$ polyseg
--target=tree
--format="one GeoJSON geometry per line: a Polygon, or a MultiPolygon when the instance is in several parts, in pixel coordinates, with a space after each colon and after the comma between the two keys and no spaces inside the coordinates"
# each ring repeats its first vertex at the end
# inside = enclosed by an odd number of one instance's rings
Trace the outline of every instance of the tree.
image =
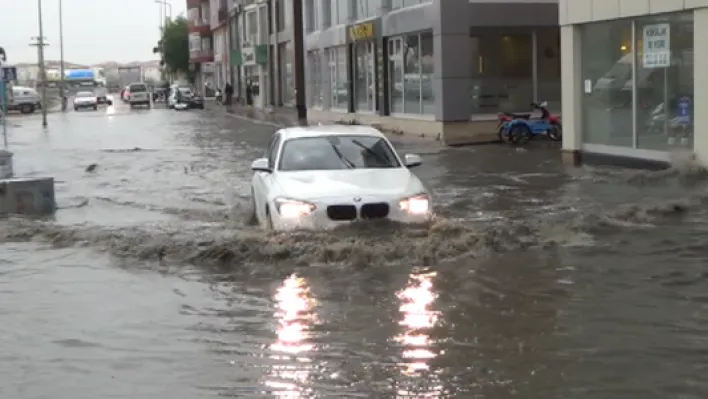
{"type": "Polygon", "coordinates": [[[173,20],[167,20],[163,28],[161,39],[153,50],[154,53],[160,53],[166,70],[172,74],[182,74],[188,77],[192,82],[194,77],[192,72],[189,67],[189,39],[188,35],[187,19],[182,16],[179,16],[173,20]]]}

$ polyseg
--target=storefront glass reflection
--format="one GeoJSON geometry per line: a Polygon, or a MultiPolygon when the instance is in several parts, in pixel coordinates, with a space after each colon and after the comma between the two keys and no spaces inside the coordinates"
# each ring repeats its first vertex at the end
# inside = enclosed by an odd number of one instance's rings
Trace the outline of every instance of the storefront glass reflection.
{"type": "Polygon", "coordinates": [[[632,116],[633,101],[632,92],[633,71],[632,66],[633,49],[632,44],[631,21],[611,21],[606,23],[585,25],[581,28],[582,62],[581,70],[583,89],[584,143],[631,147],[633,143],[632,116]]]}
{"type": "Polygon", "coordinates": [[[330,97],[329,100],[329,107],[347,111],[349,98],[348,93],[347,58],[347,48],[343,46],[339,47],[330,48],[326,50],[329,69],[329,75],[328,88],[330,97]]]}
{"type": "Polygon", "coordinates": [[[390,108],[392,113],[421,114],[431,115],[435,113],[435,104],[433,87],[434,61],[433,37],[432,32],[425,32],[390,38],[388,43],[389,58],[390,94],[390,108]]]}
{"type": "Polygon", "coordinates": [[[292,52],[291,42],[281,43],[278,46],[278,51],[280,82],[280,92],[282,105],[294,105],[294,86],[293,75],[292,52]]]}
{"type": "Polygon", "coordinates": [[[309,342],[311,326],[316,322],[316,315],[313,310],[317,303],[311,295],[305,279],[293,275],[284,281],[277,291],[274,297],[276,308],[275,317],[278,324],[276,330],[277,340],[269,346],[270,358],[273,362],[272,372],[265,384],[277,398],[298,398],[306,396],[308,392],[307,383],[312,365],[312,360],[307,354],[314,350],[314,345],[309,342]]]}
{"type": "Polygon", "coordinates": [[[659,150],[664,151],[676,146],[692,148],[693,136],[693,122],[692,124],[694,87],[693,48],[694,44],[693,23],[693,13],[684,13],[644,18],[637,21],[635,34],[637,54],[636,68],[637,128],[637,147],[641,149],[659,150]]]}
{"type": "Polygon", "coordinates": [[[678,147],[693,148],[693,45],[693,13],[679,13],[628,20],[601,22],[581,26],[581,73],[583,96],[583,131],[585,143],[650,150],[665,151],[678,147]],[[631,34],[634,28],[634,42],[631,34]]]}
{"type": "Polygon", "coordinates": [[[397,388],[398,397],[425,398],[437,398],[443,392],[440,382],[430,370],[430,361],[439,355],[433,346],[435,342],[430,338],[430,331],[438,322],[438,313],[432,309],[437,296],[434,290],[433,281],[436,275],[435,273],[412,274],[407,286],[397,294],[400,304],[399,308],[402,318],[399,323],[403,331],[393,339],[402,346],[402,361],[399,365],[404,378],[399,381],[397,388]]]}
{"type": "Polygon", "coordinates": [[[373,112],[375,109],[375,95],[376,91],[374,62],[375,56],[373,41],[363,41],[353,45],[354,65],[354,88],[356,111],[373,112]]]}

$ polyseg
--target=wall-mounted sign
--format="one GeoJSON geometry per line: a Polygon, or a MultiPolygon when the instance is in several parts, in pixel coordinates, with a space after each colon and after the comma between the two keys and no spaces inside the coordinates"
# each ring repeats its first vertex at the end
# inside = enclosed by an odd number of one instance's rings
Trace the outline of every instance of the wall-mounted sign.
{"type": "Polygon", "coordinates": [[[670,24],[666,23],[648,25],[643,28],[643,64],[644,68],[665,68],[671,66],[670,35],[670,24]]]}
{"type": "Polygon", "coordinates": [[[350,41],[369,40],[375,38],[376,31],[374,22],[365,22],[349,27],[348,33],[350,41]]]}
{"type": "Polygon", "coordinates": [[[242,59],[243,65],[255,65],[256,63],[256,58],[255,51],[254,47],[245,47],[247,48],[242,48],[242,59]]]}
{"type": "Polygon", "coordinates": [[[203,73],[212,74],[215,72],[215,66],[213,62],[206,62],[201,64],[201,70],[203,73]]]}

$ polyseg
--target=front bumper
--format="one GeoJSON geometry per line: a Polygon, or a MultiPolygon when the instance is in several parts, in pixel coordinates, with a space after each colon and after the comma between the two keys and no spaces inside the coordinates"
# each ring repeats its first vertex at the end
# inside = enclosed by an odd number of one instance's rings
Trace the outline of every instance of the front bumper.
{"type": "Polygon", "coordinates": [[[418,214],[412,214],[399,208],[399,199],[383,199],[372,196],[367,198],[363,198],[359,201],[355,201],[350,197],[339,199],[311,200],[306,201],[315,205],[315,209],[311,213],[293,218],[281,216],[274,204],[271,204],[271,221],[274,230],[280,231],[305,230],[327,230],[348,225],[359,222],[367,222],[385,221],[404,224],[420,224],[428,222],[432,216],[432,206],[426,213],[418,214]],[[334,220],[327,211],[330,206],[352,206],[356,208],[356,217],[343,220],[334,220]],[[385,217],[364,217],[362,210],[366,204],[384,204],[388,205],[389,211],[385,217]]]}

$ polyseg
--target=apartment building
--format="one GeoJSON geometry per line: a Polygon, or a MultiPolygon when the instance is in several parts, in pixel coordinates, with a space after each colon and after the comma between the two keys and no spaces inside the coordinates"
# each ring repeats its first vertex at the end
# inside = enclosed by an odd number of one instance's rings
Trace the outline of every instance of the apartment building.
{"type": "Polygon", "coordinates": [[[210,94],[203,92],[204,88],[215,83],[214,52],[212,28],[210,24],[211,12],[211,7],[210,0],[187,0],[187,12],[189,39],[190,67],[196,72],[196,84],[197,90],[201,90],[204,95],[210,94]]]}

